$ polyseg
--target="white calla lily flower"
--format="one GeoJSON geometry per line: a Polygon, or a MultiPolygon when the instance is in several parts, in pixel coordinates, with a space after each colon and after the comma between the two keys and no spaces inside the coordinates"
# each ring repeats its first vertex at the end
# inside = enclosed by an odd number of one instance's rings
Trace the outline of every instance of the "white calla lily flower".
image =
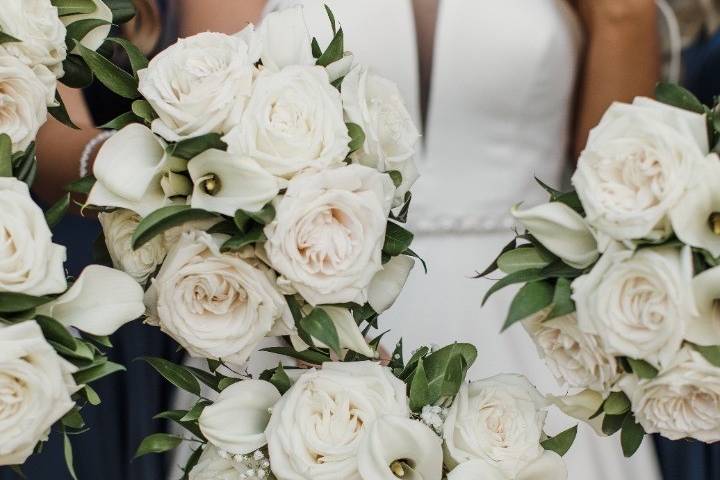
{"type": "Polygon", "coordinates": [[[192,159],[188,164],[188,169],[194,184],[194,188],[191,203],[193,207],[217,212],[231,216],[239,209],[252,212],[258,212],[279,193],[279,183],[276,177],[266,171],[250,158],[242,158],[220,150],[212,149],[204,152],[192,159]]]}
{"type": "Polygon", "coordinates": [[[602,425],[604,414],[599,415],[591,419],[598,411],[604,401],[603,395],[596,391],[590,389],[586,389],[574,395],[560,396],[547,396],[548,400],[554,404],[557,408],[567,415],[590,425],[596,432],[600,436],[606,436],[602,431],[602,425]]]}
{"type": "Polygon", "coordinates": [[[339,79],[345,77],[352,69],[354,61],[354,55],[350,52],[345,52],[342,58],[328,65],[326,68],[330,83],[334,82],[339,79]]]}
{"type": "Polygon", "coordinates": [[[549,451],[545,451],[538,459],[520,471],[516,477],[509,476],[500,469],[483,460],[473,460],[462,464],[457,467],[448,474],[448,480],[562,480],[567,479],[567,469],[562,459],[557,453],[549,451]]]}
{"type": "Polygon", "coordinates": [[[415,259],[404,255],[400,255],[392,258],[389,262],[384,265],[382,270],[376,274],[370,284],[368,291],[368,302],[373,309],[378,313],[382,313],[389,309],[395,302],[404,287],[409,275],[415,264],[415,259]]]}
{"type": "Polygon", "coordinates": [[[264,67],[276,71],[291,65],[315,65],[315,60],[311,48],[311,39],[301,5],[293,8],[288,8],[271,13],[265,17],[257,30],[262,46],[261,59],[264,67]]]}
{"type": "Polygon", "coordinates": [[[112,334],[123,325],[140,317],[145,311],[142,287],[128,274],[111,268],[98,265],[92,265],[87,267],[69,290],[55,300],[39,308],[38,313],[52,317],[67,327],[73,327],[92,335],[103,336],[112,334]]]}
{"type": "Polygon", "coordinates": [[[598,243],[591,229],[583,217],[568,206],[559,202],[551,202],[521,211],[516,205],[511,211],[512,215],[523,224],[528,231],[546,248],[559,257],[567,264],[576,268],[587,268],[599,258],[598,243]]]}
{"type": "Polygon", "coordinates": [[[211,444],[233,455],[246,455],[266,445],[265,430],[270,419],[272,407],[280,400],[281,396],[277,389],[269,382],[258,380],[243,380],[228,387],[220,393],[219,397],[215,403],[205,408],[199,419],[199,428],[211,444]]]}
{"type": "MultiPolygon", "coordinates": [[[[59,17],[61,22],[67,27],[76,22],[87,20],[101,20],[107,22],[107,24],[101,25],[91,30],[81,39],[79,43],[90,50],[97,50],[105,41],[110,33],[113,19],[113,14],[111,10],[103,0],[92,0],[96,7],[95,11],[89,13],[68,15],[59,17]]],[[[79,48],[75,47],[72,53],[78,53],[79,48]]]]}

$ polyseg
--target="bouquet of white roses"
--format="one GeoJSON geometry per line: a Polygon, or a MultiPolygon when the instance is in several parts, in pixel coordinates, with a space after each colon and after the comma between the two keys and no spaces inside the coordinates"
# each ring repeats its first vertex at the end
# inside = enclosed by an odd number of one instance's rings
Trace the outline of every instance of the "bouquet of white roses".
{"type": "Polygon", "coordinates": [[[80,70],[87,69],[82,56],[67,52],[66,45],[74,45],[74,51],[93,59],[100,55],[93,51],[104,42],[114,12],[101,1],[7,0],[0,9],[0,226],[0,466],[12,466],[17,469],[48,437],[52,426],[64,434],[66,458],[72,474],[72,452],[68,435],[82,431],[85,426],[80,410],[87,404],[98,405],[100,399],[89,383],[124,368],[107,360],[104,350],[112,346],[107,337],[122,325],[141,316],[144,310],[142,289],[125,273],[98,265],[88,266],[77,279],[68,279],[64,268],[66,249],[52,242],[51,228],[62,218],[70,203],[69,194],[45,212],[32,199],[29,191],[36,173],[35,136],[50,112],[61,120],[71,124],[56,92],[56,79],[74,83],[80,70]]]}
{"type": "Polygon", "coordinates": [[[715,184],[720,181],[720,158],[710,151],[720,137],[720,116],[680,87],[662,83],[657,90],[658,101],[638,97],[632,104],[613,104],[592,133],[573,177],[574,191],[564,194],[543,185],[551,195],[550,203],[527,209],[513,208],[514,215],[527,230],[510,243],[483,276],[498,268],[508,274],[493,286],[487,295],[511,284],[523,284],[511,305],[505,328],[520,321],[535,341],[539,352],[560,383],[581,393],[563,400],[571,414],[593,421],[598,431],[610,436],[620,429],[623,452],[629,456],[637,450],[646,432],[660,434],[671,439],[691,438],[706,442],[720,441],[720,324],[717,317],[716,300],[720,295],[720,199],[715,184]]]}
{"type": "Polygon", "coordinates": [[[395,84],[354,63],[353,55],[344,50],[343,32],[328,9],[334,37],[325,50],[310,36],[300,8],[271,13],[257,30],[251,25],[234,36],[208,32],[180,40],[135,73],[139,81],[133,111],[111,123],[120,130],[98,152],[87,205],[100,209],[106,245],[114,264],[147,286],[148,323],[160,327],[194,357],[207,360],[207,369],[177,365],[160,358],[146,359],[166,380],[198,397],[192,408],[158,414],[184,427],[194,439],[160,433],[143,440],[137,455],[168,451],[186,440],[200,443],[184,469],[190,479],[369,479],[409,477],[431,479],[449,478],[459,480],[481,474],[505,479],[562,478],[566,475],[561,456],[574,440],[574,428],[550,440],[543,432],[547,402],[523,377],[503,376],[467,385],[464,377],[478,354],[472,345],[455,344],[436,351],[420,348],[406,364],[400,343],[386,367],[376,361],[382,334],[367,340],[378,327],[378,316],[394,304],[418,256],[410,249],[413,235],[404,228],[411,197],[409,190],[417,176],[413,158],[419,136],[395,84]],[[264,349],[299,360],[313,369],[277,366],[254,379],[243,370],[265,337],[286,336],[289,346],[264,349]],[[201,382],[216,393],[213,401],[201,392],[201,382]]]}

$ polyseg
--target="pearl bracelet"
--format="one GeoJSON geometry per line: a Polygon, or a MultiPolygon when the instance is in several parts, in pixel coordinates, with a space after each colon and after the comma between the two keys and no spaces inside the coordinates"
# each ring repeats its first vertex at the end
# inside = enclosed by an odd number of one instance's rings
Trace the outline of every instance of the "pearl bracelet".
{"type": "Polygon", "coordinates": [[[80,164],[79,168],[80,178],[83,178],[87,176],[89,172],[89,166],[90,160],[97,147],[115,134],[115,130],[108,130],[100,132],[87,143],[82,152],[80,159],[80,164]]]}

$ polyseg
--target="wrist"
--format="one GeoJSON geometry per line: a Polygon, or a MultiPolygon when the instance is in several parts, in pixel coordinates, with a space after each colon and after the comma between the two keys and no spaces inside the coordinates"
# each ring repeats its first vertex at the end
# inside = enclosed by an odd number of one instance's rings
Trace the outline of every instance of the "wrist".
{"type": "MultiPolygon", "coordinates": [[[[657,8],[654,0],[620,0],[616,1],[605,1],[590,8],[589,14],[586,19],[589,29],[604,29],[608,30],[629,29],[635,28],[640,24],[655,23],[657,15],[657,8]]],[[[595,2],[598,0],[590,0],[595,2]]]]}

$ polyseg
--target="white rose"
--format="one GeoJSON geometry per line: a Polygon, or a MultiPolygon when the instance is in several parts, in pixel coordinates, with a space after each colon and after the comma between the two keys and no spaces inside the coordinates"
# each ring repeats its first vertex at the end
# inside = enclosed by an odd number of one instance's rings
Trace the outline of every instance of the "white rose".
{"type": "Polygon", "coordinates": [[[316,173],[298,176],[290,182],[285,195],[278,201],[276,218],[264,229],[268,240],[265,245],[270,263],[282,276],[280,282],[286,282],[300,293],[312,305],[353,302],[366,304],[368,288],[374,276],[382,269],[381,252],[385,235],[387,218],[395,190],[389,176],[358,164],[316,173]]]}
{"type": "Polygon", "coordinates": [[[404,417],[396,416],[383,416],[372,423],[368,432],[362,440],[357,458],[360,475],[363,480],[395,480],[399,478],[411,478],[417,480],[435,480],[441,478],[443,467],[442,443],[440,438],[424,423],[404,417]]]}
{"type": "Polygon", "coordinates": [[[343,80],[341,95],[347,121],[359,125],[365,133],[365,141],[361,149],[352,154],[353,161],[383,171],[399,171],[402,175],[402,183],[398,189],[397,196],[400,201],[419,176],[414,157],[420,135],[405,104],[396,84],[371,72],[366,67],[355,67],[343,80]]]}
{"type": "Polygon", "coordinates": [[[687,329],[687,325],[695,310],[691,287],[692,266],[689,249],[662,248],[647,248],[634,252],[628,250],[612,249],[605,253],[589,273],[576,279],[572,285],[579,326],[584,332],[601,336],[605,350],[610,354],[645,360],[657,366],[667,365],[680,348],[687,329]]]}
{"type": "MultiPolygon", "coordinates": [[[[98,26],[86,33],[79,43],[90,50],[97,50],[106,40],[111,30],[113,15],[112,11],[103,0],[92,0],[95,5],[95,11],[89,13],[66,15],[59,18],[66,27],[76,22],[88,20],[101,20],[108,23],[98,26]]],[[[79,48],[75,48],[72,53],[78,53],[79,48]]]]}
{"type": "Polygon", "coordinates": [[[40,128],[47,121],[47,109],[46,88],[30,68],[14,57],[4,55],[0,53],[0,132],[8,135],[11,139],[13,152],[24,151],[35,139],[40,128]]]}
{"type": "Polygon", "coordinates": [[[322,169],[342,163],[348,154],[350,140],[344,120],[339,92],[330,85],[327,73],[321,66],[292,66],[275,73],[268,71],[261,73],[256,80],[252,96],[248,103],[240,125],[223,138],[229,146],[229,152],[251,157],[269,172],[277,176],[289,178],[307,168],[322,169]]]}
{"type": "Polygon", "coordinates": [[[239,36],[229,36],[221,33],[203,32],[191,37],[182,39],[152,59],[147,69],[139,70],[139,90],[160,117],[152,122],[153,131],[169,141],[177,141],[210,133],[226,133],[238,123],[247,99],[250,95],[257,58],[251,58],[249,45],[239,36]]]}
{"type": "Polygon", "coordinates": [[[665,238],[669,233],[668,212],[677,204],[687,188],[691,172],[709,151],[706,129],[706,121],[704,116],[662,104],[646,98],[637,98],[632,105],[617,103],[611,106],[598,126],[591,132],[587,146],[581,156],[573,181],[587,214],[587,220],[594,227],[617,240],[665,238]]]}
{"type": "Polygon", "coordinates": [[[166,191],[168,184],[162,180],[171,172],[180,172],[186,170],[187,162],[168,155],[166,151],[166,144],[148,128],[139,124],[130,124],[119,131],[105,142],[98,152],[93,168],[93,173],[97,180],[88,197],[88,204],[99,206],[123,208],[134,211],[144,217],[156,210],[172,203],[170,197],[177,194],[174,188],[170,191],[166,191]]]}
{"type": "Polygon", "coordinates": [[[46,222],[43,212],[31,198],[27,185],[14,178],[0,178],[0,254],[0,292],[11,292],[37,296],[64,292],[67,286],[63,264],[66,258],[66,248],[52,242],[52,234],[46,222]]]}
{"type": "Polygon", "coordinates": [[[311,40],[301,6],[297,6],[270,13],[263,20],[257,31],[257,36],[262,46],[261,59],[264,67],[276,71],[288,66],[297,65],[312,65],[316,63],[312,55],[311,40]]]}
{"type": "Polygon", "coordinates": [[[657,433],[672,440],[691,438],[707,443],[720,441],[720,370],[705,360],[700,354],[689,347],[685,347],[671,364],[655,378],[651,380],[641,380],[631,375],[626,376],[621,386],[632,402],[632,408],[637,420],[648,433],[657,433]]]}
{"type": "Polygon", "coordinates": [[[549,369],[561,385],[565,384],[570,387],[585,388],[590,388],[601,391],[607,391],[619,377],[618,365],[614,356],[608,354],[603,347],[600,338],[595,335],[588,334],[580,330],[575,314],[546,321],[536,317],[522,322],[537,346],[540,355],[544,360],[549,369]]]}
{"type": "Polygon", "coordinates": [[[394,376],[389,369],[373,362],[325,363],[321,370],[312,370],[300,377],[274,408],[266,433],[270,454],[272,470],[276,477],[288,480],[362,480],[358,469],[358,451],[367,431],[378,418],[385,415],[409,416],[405,384],[394,376]]]}
{"type": "Polygon", "coordinates": [[[567,479],[567,469],[561,457],[554,452],[546,451],[543,455],[540,460],[526,467],[515,476],[509,476],[500,469],[485,461],[481,460],[473,460],[462,464],[451,471],[448,475],[447,480],[558,480],[563,480],[567,479]]]}
{"type": "Polygon", "coordinates": [[[99,214],[98,218],[103,229],[106,244],[114,267],[129,274],[139,283],[144,285],[162,262],[167,252],[163,240],[163,236],[157,236],[137,250],[132,249],[132,238],[141,220],[140,216],[130,210],[118,209],[112,212],[99,214]]]}
{"type": "Polygon", "coordinates": [[[269,421],[272,408],[281,398],[280,393],[271,383],[258,380],[243,380],[232,385],[223,390],[215,402],[204,409],[199,419],[199,428],[211,444],[233,455],[244,455],[249,454],[266,445],[265,430],[269,421]]]}
{"type": "Polygon", "coordinates": [[[236,458],[216,448],[211,445],[207,445],[202,453],[198,462],[189,473],[189,480],[266,480],[270,478],[267,466],[268,460],[264,457],[256,459],[252,456],[245,456],[241,458],[236,458]],[[248,472],[253,472],[249,476],[248,472]]]}
{"type": "Polygon", "coordinates": [[[287,333],[292,325],[287,306],[283,298],[276,290],[272,280],[253,257],[244,258],[240,255],[220,252],[222,241],[203,232],[192,232],[183,235],[171,250],[146,295],[146,303],[150,311],[148,323],[158,326],[182,345],[192,356],[224,360],[236,365],[244,364],[263,338],[275,330],[282,330],[282,334],[287,333]]]}
{"type": "Polygon", "coordinates": [[[501,470],[512,479],[522,470],[542,458],[544,450],[540,445],[546,416],[547,401],[524,377],[517,375],[500,375],[488,379],[463,385],[449,410],[443,428],[446,451],[446,462],[451,466],[478,459],[485,460],[501,470]]]}
{"type": "Polygon", "coordinates": [[[32,454],[37,443],[47,439],[51,426],[67,413],[75,405],[70,396],[78,389],[72,376],[76,367],[63,360],[47,342],[38,324],[33,321],[28,321],[9,326],[0,325],[0,466],[23,464],[28,457],[32,454]]]}
{"type": "Polygon", "coordinates": [[[67,51],[65,42],[66,30],[58,15],[57,9],[52,5],[50,0],[5,0],[0,13],[0,31],[20,40],[19,42],[7,42],[0,45],[0,53],[5,52],[17,58],[33,70],[44,83],[49,104],[54,102],[56,78],[62,77],[64,73],[62,63],[66,59],[67,51]]]}

